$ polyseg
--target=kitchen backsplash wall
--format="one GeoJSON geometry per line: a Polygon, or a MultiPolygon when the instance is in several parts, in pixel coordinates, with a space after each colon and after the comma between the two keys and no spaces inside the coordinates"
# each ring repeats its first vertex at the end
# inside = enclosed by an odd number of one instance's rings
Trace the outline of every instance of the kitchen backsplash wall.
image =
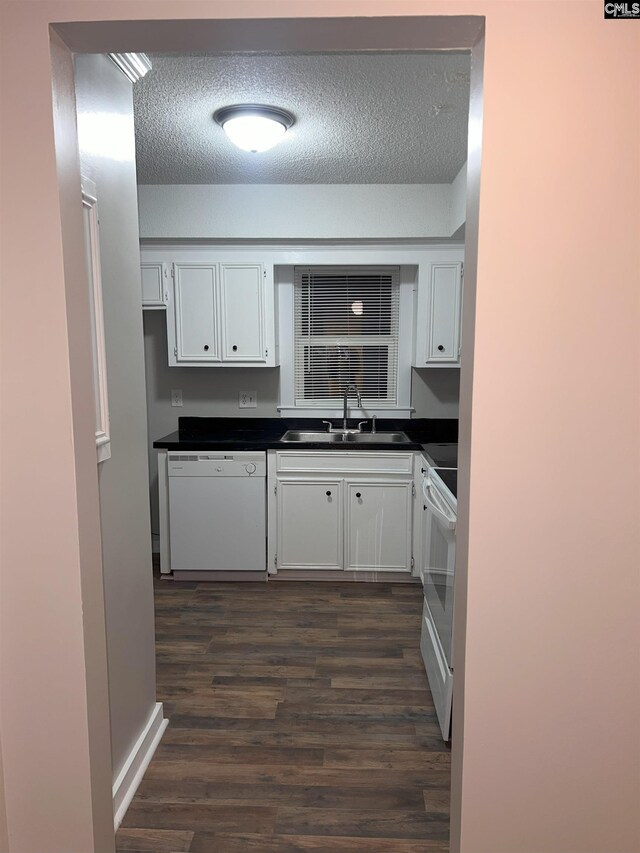
{"type": "Polygon", "coordinates": [[[415,410],[413,417],[424,418],[458,418],[459,405],[458,407],[460,380],[460,368],[425,368],[423,369],[412,369],[411,394],[411,403],[415,410]]]}
{"type": "MultiPolygon", "coordinates": [[[[279,368],[184,368],[168,366],[165,311],[144,311],[144,334],[149,438],[149,465],[153,532],[158,533],[157,464],[157,453],[151,446],[153,441],[177,429],[179,416],[278,417],[279,383],[279,368]],[[238,399],[240,392],[257,392],[257,407],[253,409],[238,409],[238,399]],[[171,389],[182,390],[183,407],[171,407],[171,389]]],[[[436,368],[430,369],[412,370],[412,404],[415,409],[414,417],[447,418],[458,417],[459,369],[436,368]]]]}

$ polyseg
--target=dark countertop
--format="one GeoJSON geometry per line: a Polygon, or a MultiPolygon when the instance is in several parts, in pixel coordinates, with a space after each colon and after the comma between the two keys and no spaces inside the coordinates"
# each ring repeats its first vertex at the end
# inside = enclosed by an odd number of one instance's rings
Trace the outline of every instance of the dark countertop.
{"type": "Polygon", "coordinates": [[[423,452],[427,457],[429,462],[438,468],[457,468],[458,445],[456,440],[455,442],[430,442],[423,445],[423,452]]]}
{"type": "Polygon", "coordinates": [[[457,500],[457,470],[437,468],[436,472],[445,485],[457,500]]]}
{"type": "MultiPolygon", "coordinates": [[[[409,444],[344,444],[306,443],[284,444],[280,442],[282,435],[290,429],[326,431],[327,427],[318,419],[303,418],[295,419],[269,418],[203,418],[181,417],[178,422],[178,430],[153,442],[153,448],[176,451],[211,450],[242,450],[255,451],[273,449],[321,450],[339,451],[367,450],[426,451],[434,462],[445,465],[450,464],[455,447],[457,459],[457,441],[458,421],[454,419],[377,419],[378,432],[404,431],[411,440],[409,444]]],[[[357,419],[349,419],[349,427],[357,427],[357,419]]],[[[341,419],[332,419],[335,427],[341,419]]]]}

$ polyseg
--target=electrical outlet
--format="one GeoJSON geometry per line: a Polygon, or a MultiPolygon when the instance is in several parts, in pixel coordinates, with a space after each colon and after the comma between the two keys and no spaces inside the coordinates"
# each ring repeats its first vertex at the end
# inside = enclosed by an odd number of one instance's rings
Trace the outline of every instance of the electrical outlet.
{"type": "Polygon", "coordinates": [[[257,408],[257,395],[255,391],[249,392],[240,392],[239,397],[239,402],[238,404],[239,408],[257,408]]]}
{"type": "Polygon", "coordinates": [[[183,402],[182,389],[171,389],[171,407],[183,407],[183,402]]]}

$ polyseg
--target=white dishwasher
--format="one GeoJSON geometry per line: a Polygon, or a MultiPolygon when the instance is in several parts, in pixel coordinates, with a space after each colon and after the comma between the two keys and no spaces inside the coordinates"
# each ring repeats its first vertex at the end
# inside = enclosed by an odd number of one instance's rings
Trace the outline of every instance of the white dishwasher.
{"type": "Polygon", "coordinates": [[[229,452],[169,452],[167,462],[169,501],[169,530],[171,565],[175,577],[185,578],[192,573],[213,572],[264,572],[266,576],[266,452],[233,451],[229,452]]]}

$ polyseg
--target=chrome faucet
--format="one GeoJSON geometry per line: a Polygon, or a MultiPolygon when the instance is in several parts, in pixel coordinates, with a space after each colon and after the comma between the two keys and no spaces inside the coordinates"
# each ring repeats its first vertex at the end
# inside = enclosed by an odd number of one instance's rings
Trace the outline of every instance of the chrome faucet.
{"type": "Polygon", "coordinates": [[[346,432],[347,430],[348,402],[348,395],[350,390],[354,390],[357,396],[358,407],[362,409],[362,403],[361,396],[359,390],[355,384],[349,384],[345,387],[344,394],[343,419],[343,431],[346,432]]]}

